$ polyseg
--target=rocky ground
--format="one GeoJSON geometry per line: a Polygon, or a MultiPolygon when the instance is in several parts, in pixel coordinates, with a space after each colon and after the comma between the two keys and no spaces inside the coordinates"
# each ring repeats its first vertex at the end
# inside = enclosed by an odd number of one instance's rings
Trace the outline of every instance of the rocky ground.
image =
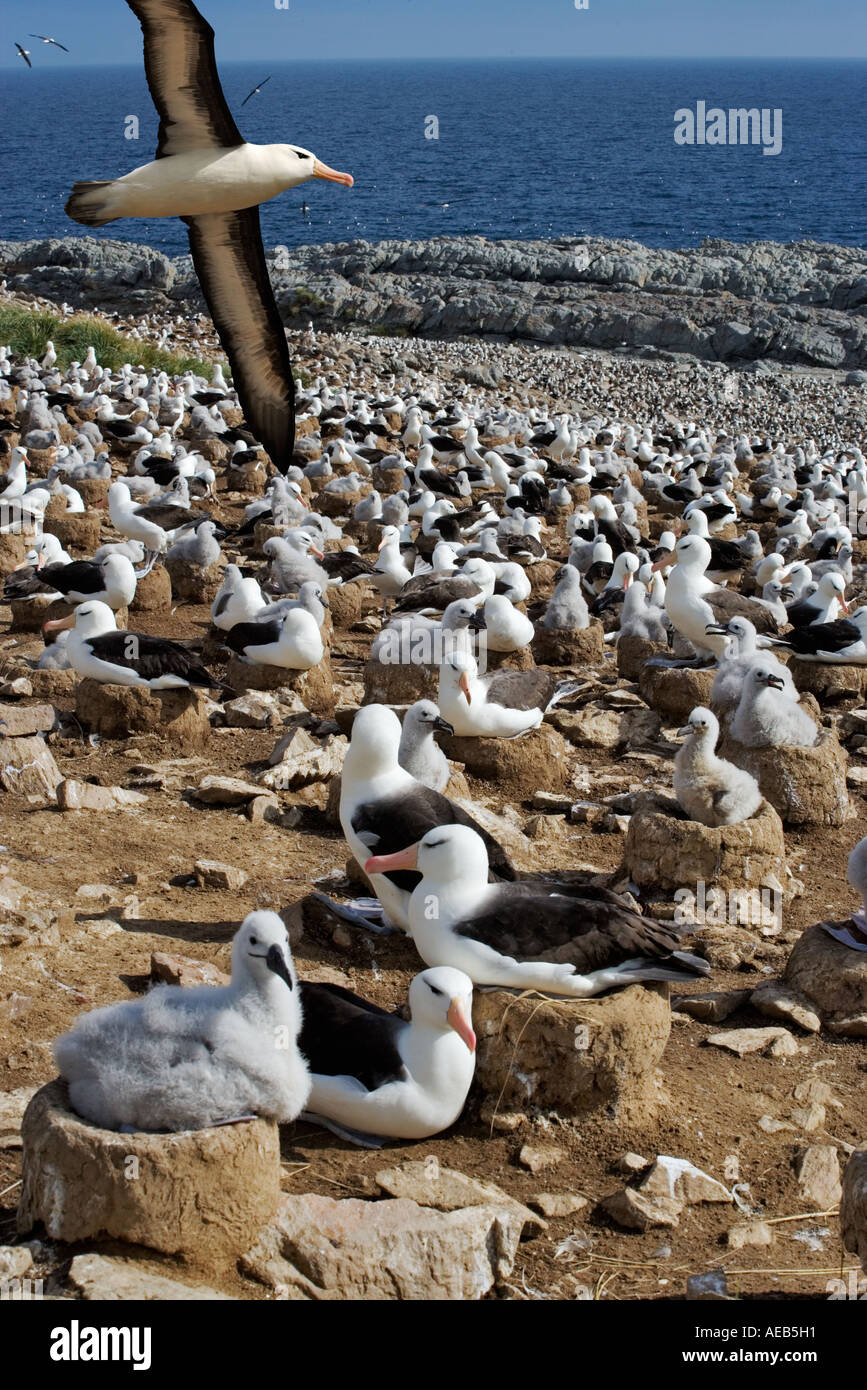
{"type": "MultiPolygon", "coordinates": [[[[354,1149],[307,1123],[288,1127],[281,1136],[282,1186],[315,1231],[325,1218],[304,1194],[335,1199],[412,1195],[427,1209],[431,1173],[448,1169],[499,1188],[537,1213],[487,1285],[489,1297],[525,1299],[680,1299],[690,1277],[723,1269],[729,1293],[746,1298],[826,1298],[830,1282],[858,1266],[842,1249],[838,1215],[840,1162],[864,1142],[864,1039],[835,1034],[802,1011],[775,1011],[753,995],[762,982],[781,979],[791,947],[812,922],[847,916],[855,904],[844,877],[847,852],[867,830],[866,769],[856,698],[827,706],[823,721],[841,729],[850,755],[851,818],[841,825],[788,830],[787,862],[802,891],[785,907],[782,928],[728,926],[715,940],[712,1003],[672,1007],[670,1036],[654,1034],[660,1055],[636,1094],[571,1115],[547,1101],[547,1083],[523,1106],[513,1101],[489,1064],[457,1126],[438,1139],[371,1152],[354,1149]],[[689,1161],[727,1190],[696,1180],[671,1188],[659,1154],[689,1161]],[[750,1027],[777,1031],[750,1039],[714,1041],[717,1035],[750,1027]],[[426,1169],[385,1172],[421,1159],[426,1169]]],[[[76,715],[75,680],[29,677],[25,660],[42,650],[40,637],[12,629],[10,610],[0,608],[0,657],[8,710],[50,703],[60,717],[46,744],[62,778],[94,788],[132,790],[144,799],[125,806],[91,791],[96,810],[61,810],[43,787],[7,777],[0,801],[0,888],[6,907],[0,927],[0,1244],[13,1240],[20,1178],[19,1116],[32,1092],[55,1075],[50,1044],[82,1011],[144,990],[154,970],[177,974],[178,962],[153,962],[156,953],[228,968],[230,938],[245,913],[257,906],[293,907],[315,886],[342,895],[360,891],[346,876],[347,851],[329,805],[329,784],[312,758],[294,788],[253,804],[285,722],[301,724],[317,750],[339,752],[349,713],[364,697],[364,663],[377,620],[371,595],[358,622],[337,626],[331,646],[337,721],[299,718],[290,693],[211,710],[212,728],[199,747],[169,747],[159,727],[122,738],[97,737],[76,715]],[[205,801],[201,783],[216,774],[246,783],[235,805],[205,801]]],[[[645,421],[669,411],[762,434],[786,430],[829,440],[863,436],[864,391],[834,375],[785,371],[737,376],[734,396],[727,368],[695,363],[676,373],[664,364],[533,347],[294,334],[295,359],[308,376],[384,384],[405,370],[450,387],[498,370],[500,384],[492,394],[645,421]]],[[[681,719],[651,712],[636,682],[620,676],[611,650],[593,666],[544,798],[529,783],[506,798],[497,786],[468,774],[467,787],[476,804],[504,817],[511,849],[527,871],[567,867],[618,877],[636,793],[670,782],[671,734],[681,719]]],[[[30,1270],[61,1296],[101,1297],[123,1277],[128,1296],[139,1296],[153,1275],[252,1299],[288,1296],[263,1255],[217,1273],[120,1243],[64,1245],[41,1239],[30,1270]],[[76,1260],[95,1252],[112,1263],[76,1260]]],[[[290,912],[299,974],[342,982],[388,1007],[401,1006],[418,961],[408,940],[355,933],[322,914],[290,912]]],[[[208,605],[186,602],[163,612],[132,610],[130,627],[201,644],[208,634],[208,605]]],[[[565,1069],[583,1005],[560,1003],[549,1026],[551,1070],[565,1069]]],[[[162,319],[159,331],[209,356],[210,327],[162,319]]],[[[237,522],[244,498],[221,492],[215,514],[237,522]]],[[[455,1200],[462,1209],[484,1199],[466,1185],[455,1200]]],[[[6,1269],[23,1274],[29,1258],[19,1250],[6,1269]]]]}
{"type": "MultiPolygon", "coordinates": [[[[819,243],[736,243],[707,239],[700,248],[677,250],[647,248],[637,242],[587,238],[527,242],[465,237],[413,242],[346,243],[270,249],[269,270],[286,327],[342,331],[358,328],[394,335],[449,339],[465,335],[666,356],[677,354],[738,365],[763,362],[863,371],[867,344],[867,260],[862,250],[819,243]]],[[[81,237],[0,243],[0,259],[10,290],[66,300],[76,308],[165,313],[175,308],[186,316],[205,307],[189,256],[170,260],[157,251],[132,243],[81,237]]]]}

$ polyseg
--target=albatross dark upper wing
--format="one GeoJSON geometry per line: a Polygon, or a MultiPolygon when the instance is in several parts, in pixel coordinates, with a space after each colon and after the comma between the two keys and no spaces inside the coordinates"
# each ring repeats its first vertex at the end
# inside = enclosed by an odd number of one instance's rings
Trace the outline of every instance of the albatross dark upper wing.
{"type": "Polygon", "coordinates": [[[504,669],[488,674],[483,678],[487,703],[524,711],[546,708],[560,681],[559,676],[544,668],[528,671],[520,671],[504,669]]]}
{"type": "Polygon", "coordinates": [[[780,629],[772,612],[763,604],[753,599],[747,598],[735,589],[715,588],[702,596],[712,609],[718,622],[725,623],[735,616],[745,617],[753,624],[760,635],[776,636],[780,629]]]}
{"type": "Polygon", "coordinates": [[[370,1092],[392,1081],[407,1079],[407,1072],[398,1047],[399,1036],[406,1030],[406,1023],[342,987],[326,983],[302,982],[300,986],[303,1023],[298,1045],[314,1074],[336,1076],[355,1076],[370,1092]]]}
{"type": "Polygon", "coordinates": [[[93,637],[87,641],[96,658],[123,668],[135,669],[146,681],[168,675],[175,675],[195,685],[213,688],[220,684],[197,661],[195,657],[182,646],[167,639],[120,630],[93,637]]]}
{"type": "Polygon", "coordinates": [[[295,390],[286,336],[272,290],[262,244],[258,206],[242,210],[183,218],[188,225],[190,246],[195,269],[218,333],[229,360],[232,375],[248,427],[265,448],[276,467],[284,474],[291,464],[295,433],[295,390]]]}
{"type": "Polygon", "coordinates": [[[235,213],[211,213],[183,218],[189,229],[190,248],[199,281],[232,370],[232,377],[247,423],[282,474],[290,466],[295,440],[295,387],[286,336],[268,277],[257,207],[245,207],[235,213]]]}
{"type": "Polygon", "coordinates": [[[518,960],[549,959],[567,960],[581,971],[590,971],[634,957],[662,958],[677,951],[681,943],[677,929],[636,913],[617,895],[575,885],[555,886],[523,882],[491,886],[480,910],[472,918],[453,925],[455,935],[474,939],[518,960]]]}
{"type": "Polygon", "coordinates": [[[156,157],[160,158],[208,147],[233,147],[244,143],[227,104],[218,75],[214,51],[214,31],[190,0],[126,0],[142,26],[144,42],[144,62],[149,89],[160,118],[160,125],[156,157]]]}

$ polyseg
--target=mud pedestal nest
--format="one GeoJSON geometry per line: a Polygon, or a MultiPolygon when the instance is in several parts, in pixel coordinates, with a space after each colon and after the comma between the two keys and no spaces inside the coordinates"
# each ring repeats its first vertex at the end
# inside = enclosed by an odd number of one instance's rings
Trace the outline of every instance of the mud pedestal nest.
{"type": "Polygon", "coordinates": [[[602,1110],[623,1123],[652,1120],[663,1097],[656,1070],[671,1031],[667,985],[632,986],[601,998],[584,1000],[555,999],[534,993],[519,995],[503,990],[477,991],[472,1016],[479,1043],[475,1084],[498,1111],[525,1113],[528,1106],[557,1110],[560,1114],[579,1117],[602,1110]]]}
{"type": "Polygon", "coordinates": [[[52,515],[50,503],[45,516],[44,528],[45,532],[56,536],[65,550],[79,552],[84,555],[91,556],[100,544],[101,516],[98,511],[69,512],[61,511],[52,515]]]}
{"type": "Polygon", "coordinates": [[[784,832],[779,814],[764,800],[755,815],[738,824],[713,828],[686,818],[675,799],[649,793],[640,797],[630,821],[624,848],[622,870],[638,887],[670,893],[683,888],[693,891],[700,881],[726,892],[746,888],[777,887],[786,889],[791,880],[786,864],[784,832]]]}
{"type": "Polygon", "coordinates": [[[626,635],[619,639],[616,650],[618,675],[629,681],[638,681],[648,660],[655,657],[665,657],[669,654],[666,646],[649,641],[637,636],[626,635]]]}
{"type": "Polygon", "coordinates": [[[540,728],[514,739],[441,736],[438,741],[449,760],[463,764],[468,774],[496,785],[497,793],[518,801],[528,800],[537,791],[558,791],[567,785],[570,761],[570,748],[562,735],[544,723],[540,728]]]}
{"type": "Polygon", "coordinates": [[[169,612],[172,606],[172,589],[170,576],[164,566],[158,564],[149,573],[138,580],[135,595],[130,605],[130,611],[169,612]]]}
{"type": "Polygon", "coordinates": [[[486,670],[491,671],[504,669],[524,671],[534,669],[536,664],[530,647],[525,646],[520,648],[501,652],[486,646],[485,653],[486,670]]]}
{"type": "Polygon", "coordinates": [[[176,748],[199,749],[209,737],[210,727],[205,699],[200,691],[190,688],[183,688],[153,691],[146,688],[101,683],[88,678],[81,681],[76,690],[75,715],[85,727],[105,738],[123,739],[134,733],[153,733],[176,748]]]}
{"type": "Polygon", "coordinates": [[[717,667],[702,669],[654,667],[644,664],[638,675],[640,693],[649,705],[666,721],[683,723],[695,707],[710,705],[710,693],[717,667]]]}
{"type": "Polygon", "coordinates": [[[813,694],[821,705],[839,700],[856,699],[863,700],[867,693],[867,665],[828,664],[806,661],[795,657],[789,663],[789,670],[798,692],[813,694]]]}
{"type": "Polygon", "coordinates": [[[181,557],[166,556],[165,567],[170,579],[173,598],[194,604],[209,605],[213,602],[221,586],[226,562],[223,556],[212,565],[205,568],[181,557]]]}
{"type": "Polygon", "coordinates": [[[602,661],[605,647],[603,625],[594,618],[587,629],[575,630],[538,627],[532,643],[533,653],[538,665],[575,666],[596,665],[602,661]]]}
{"type": "Polygon", "coordinates": [[[409,705],[422,698],[438,699],[439,666],[432,663],[386,662],[370,658],[363,667],[364,704],[409,705]]]}
{"type": "Polygon", "coordinates": [[[243,694],[250,690],[272,690],[287,689],[297,694],[307,710],[323,717],[330,717],[334,713],[335,698],[330,658],[327,652],[319,663],[305,671],[294,670],[289,668],[247,662],[234,655],[229,661],[226,673],[226,684],[237,694],[243,694]]]}
{"type": "Polygon", "coordinates": [[[842,825],[850,816],[850,805],[846,786],[847,756],[834,733],[823,729],[815,747],[778,747],[748,748],[724,732],[717,750],[719,756],[750,772],[756,779],[763,794],[788,825],[842,825]]]}
{"type": "Polygon", "coordinates": [[[867,1151],[859,1150],[852,1154],[844,1171],[842,1184],[843,1190],[840,1215],[841,1231],[845,1248],[859,1256],[863,1270],[867,1273],[867,1151]]]}
{"type": "Polygon", "coordinates": [[[332,620],[335,628],[347,629],[360,620],[362,613],[362,585],[356,581],[345,585],[334,585],[329,587],[326,596],[329,606],[332,620]]]}
{"type": "Polygon", "coordinates": [[[204,1267],[229,1264],[246,1251],[277,1209],[280,1195],[279,1139],[276,1125],[262,1119],[177,1134],[120,1133],[104,1130],[80,1118],[70,1107],[65,1083],[59,1080],[41,1088],[29,1103],[22,1122],[23,1180],[17,1222],[21,1236],[41,1224],[50,1238],[70,1243],[96,1239],[116,1239],[142,1245],[204,1267]]]}
{"type": "Polygon", "coordinates": [[[785,977],[788,983],[812,1001],[829,1031],[838,1035],[867,1038],[867,953],[855,950],[831,937],[820,923],[809,927],[794,945],[786,966],[785,977]]]}

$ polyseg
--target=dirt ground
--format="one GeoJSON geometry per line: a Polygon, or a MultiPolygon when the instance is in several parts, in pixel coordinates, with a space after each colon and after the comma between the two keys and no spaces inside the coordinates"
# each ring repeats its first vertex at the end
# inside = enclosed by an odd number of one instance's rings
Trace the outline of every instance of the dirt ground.
{"type": "MultiPolygon", "coordinates": [[[[441,1164],[493,1181],[524,1201],[541,1191],[578,1193],[596,1202],[623,1185],[611,1164],[625,1150],[687,1158],[716,1177],[730,1176],[735,1155],[738,1181],[748,1185],[750,1209],[775,1222],[776,1242],[769,1248],[728,1251],[724,1233],[741,1217],[733,1207],[689,1207],[677,1229],[625,1234],[588,1206],[578,1217],[551,1219],[548,1232],[522,1244],[506,1297],[601,1298],[681,1298],[689,1274],[725,1267],[732,1292],[751,1297],[817,1297],[853,1258],[842,1256],[836,1215],[811,1214],[797,1187],[791,1160],[799,1142],[863,1144],[866,1049],[862,1041],[800,1034],[798,1056],[779,1059],[734,1056],[701,1044],[714,1027],[691,1020],[675,1022],[661,1068],[669,1098],[657,1123],[634,1130],[600,1117],[578,1124],[536,1114],[515,1132],[499,1133],[480,1121],[474,1096],[460,1122],[444,1136],[415,1145],[396,1143],[376,1152],[358,1150],[303,1122],[284,1131],[284,1190],[367,1196],[376,1170],[407,1157],[435,1155],[441,1164]],[[797,1083],[813,1077],[834,1088],[825,1129],[807,1135],[763,1133],[759,1117],[783,1106],[797,1083]],[[565,1154],[554,1170],[537,1178],[517,1165],[520,1145],[535,1139],[553,1142],[565,1154]],[[579,1242],[561,1247],[578,1230],[579,1242]]],[[[56,948],[6,950],[0,977],[0,1089],[39,1085],[54,1076],[50,1042],[86,1009],[132,996],[146,986],[153,951],[179,952],[229,968],[230,940],[244,914],[258,906],[286,907],[323,879],[342,880],[347,857],[342,837],[315,806],[306,805],[297,829],[250,823],[241,812],[187,802],[182,793],[208,771],[247,778],[261,769],[275,740],[275,731],[215,730],[202,754],[170,763],[166,790],[149,793],[146,808],[107,814],[33,809],[6,795],[2,807],[2,860],[11,875],[74,910],[76,926],[56,948]],[[211,892],[185,883],[200,857],[245,868],[248,883],[237,892],[211,892]],[[113,890],[105,904],[75,897],[81,885],[99,883],[113,890]],[[88,922],[115,918],[121,931],[102,940],[88,922]]],[[[324,934],[295,948],[299,974],[315,977],[326,967],[386,1008],[400,1006],[419,963],[408,940],[352,934],[350,945],[339,947],[324,934]]],[[[844,876],[847,850],[867,829],[867,809],[856,795],[857,818],[840,830],[789,832],[786,843],[796,875],[803,863],[806,892],[785,913],[786,938],[823,917],[845,916],[854,904],[844,876]]],[[[51,740],[62,773],[111,785],[126,785],[130,766],[165,761],[165,750],[153,735],[92,745],[83,735],[51,740]]],[[[544,857],[546,868],[586,865],[613,871],[620,861],[623,837],[572,825],[568,855],[560,845],[544,857]]],[[[20,1152],[0,1152],[0,1243],[13,1237],[20,1152]]],[[[181,638],[202,635],[207,611],[188,607],[173,617],[137,615],[140,629],[181,638]]],[[[755,986],[764,970],[778,973],[788,948],[771,940],[764,949],[768,959],[731,973],[714,972],[713,989],[755,986]]],[[[576,763],[612,775],[630,769],[592,751],[576,763]]],[[[255,1282],[240,1278],[223,1286],[240,1297],[267,1296],[255,1282]]],[[[768,1024],[760,1015],[740,1011],[732,1025],[768,1024]]],[[[489,801],[489,787],[471,783],[473,794],[489,801]]],[[[7,654],[24,638],[3,639],[7,654]]]]}

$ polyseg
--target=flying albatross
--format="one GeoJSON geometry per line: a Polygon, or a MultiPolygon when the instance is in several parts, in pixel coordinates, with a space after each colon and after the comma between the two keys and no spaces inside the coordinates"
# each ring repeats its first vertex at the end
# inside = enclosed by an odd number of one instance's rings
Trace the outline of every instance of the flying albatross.
{"type": "Polygon", "coordinates": [[[352,177],[329,168],[308,150],[288,144],[255,145],[245,142],[234,121],[221,87],[214,54],[214,32],[190,0],[127,0],[143,29],[146,78],[160,121],[156,160],[118,179],[76,182],[65,209],[71,218],[87,226],[100,226],[123,217],[180,217],[187,223],[193,263],[227,358],[248,426],[282,473],[290,467],[295,438],[294,385],[286,337],[268,277],[257,205],[315,176],[351,187],[352,177]]]}

